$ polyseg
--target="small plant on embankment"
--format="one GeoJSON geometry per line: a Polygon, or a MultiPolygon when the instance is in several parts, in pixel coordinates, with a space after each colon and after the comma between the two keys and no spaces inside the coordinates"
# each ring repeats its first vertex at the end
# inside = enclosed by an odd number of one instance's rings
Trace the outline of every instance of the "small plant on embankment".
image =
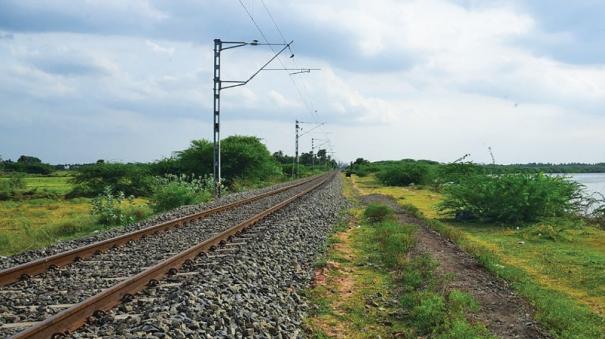
{"type": "MultiPolygon", "coordinates": [[[[456,290],[446,291],[443,285],[445,280],[434,273],[437,265],[429,256],[420,256],[408,259],[408,252],[415,244],[414,235],[416,225],[403,225],[391,219],[371,224],[371,240],[374,244],[379,261],[393,274],[395,289],[400,298],[402,314],[406,324],[407,335],[411,337],[424,336],[428,335],[439,338],[472,338],[489,337],[489,333],[484,326],[469,324],[465,315],[479,311],[479,305],[469,294],[456,290]]],[[[369,210],[376,210],[376,205],[366,207],[365,214],[369,210]]]]}
{"type": "Polygon", "coordinates": [[[466,317],[477,310],[478,306],[471,296],[456,290],[445,291],[442,278],[435,273],[436,263],[428,257],[410,258],[410,252],[415,243],[416,225],[397,223],[391,209],[382,204],[371,204],[359,213],[364,217],[358,227],[350,227],[335,235],[341,240],[329,248],[322,262],[318,285],[305,294],[310,298],[311,317],[308,321],[312,333],[309,337],[324,338],[329,336],[344,337],[394,337],[415,338],[421,336],[439,338],[478,338],[491,337],[482,326],[471,324],[466,317]]]}
{"type": "Polygon", "coordinates": [[[371,223],[375,223],[382,222],[393,217],[393,210],[387,206],[380,204],[369,204],[364,211],[363,215],[366,220],[371,223]]]}
{"type": "Polygon", "coordinates": [[[447,184],[443,188],[443,201],[439,204],[439,208],[442,213],[452,215],[461,220],[477,220],[491,222],[509,222],[513,223],[538,221],[543,218],[567,216],[578,212],[581,208],[581,186],[565,177],[548,176],[541,173],[535,174],[519,174],[485,175],[474,175],[466,176],[456,183],[447,184]]]}
{"type": "Polygon", "coordinates": [[[156,177],[152,190],[153,192],[150,198],[152,208],[157,212],[166,211],[184,205],[196,204],[209,201],[212,197],[212,193],[214,189],[214,180],[208,176],[197,178],[190,178],[184,175],[177,176],[175,175],[166,175],[165,177],[156,177]]]}
{"type": "Polygon", "coordinates": [[[106,226],[125,225],[143,219],[148,214],[145,210],[138,208],[134,205],[134,196],[128,196],[127,198],[123,192],[114,193],[111,187],[107,186],[102,194],[100,194],[91,201],[92,206],[91,211],[91,215],[97,219],[99,223],[106,226]]]}

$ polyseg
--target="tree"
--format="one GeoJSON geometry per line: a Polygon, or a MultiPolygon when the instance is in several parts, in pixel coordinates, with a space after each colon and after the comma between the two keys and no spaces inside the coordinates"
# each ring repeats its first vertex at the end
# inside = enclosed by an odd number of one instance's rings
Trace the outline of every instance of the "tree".
{"type": "Polygon", "coordinates": [[[207,140],[203,139],[198,140],[193,140],[190,145],[190,147],[182,151],[176,152],[176,158],[179,163],[180,170],[187,175],[194,175],[199,176],[208,175],[213,173],[213,144],[207,140]]]}
{"type": "Polygon", "coordinates": [[[299,158],[300,164],[308,165],[311,165],[313,162],[313,154],[310,152],[306,153],[302,153],[300,156],[300,160],[299,158]]]}
{"type": "MultiPolygon", "coordinates": [[[[248,180],[262,180],[272,176],[281,174],[280,169],[277,164],[274,156],[272,156],[264,144],[257,137],[236,135],[225,138],[221,143],[221,163],[222,161],[221,175],[229,183],[236,178],[248,180]]],[[[189,175],[208,175],[213,173],[213,146],[211,142],[202,139],[192,141],[191,146],[187,149],[176,153],[176,158],[180,165],[182,172],[189,175]]]]}
{"type": "Polygon", "coordinates": [[[355,165],[366,165],[370,163],[369,161],[364,159],[365,158],[358,158],[352,163],[355,165]]]}
{"type": "Polygon", "coordinates": [[[150,194],[151,190],[151,179],[149,165],[143,164],[102,163],[80,166],[73,180],[77,185],[69,196],[92,196],[100,194],[104,192],[106,186],[111,186],[114,192],[120,191],[128,195],[142,196],[150,194]]]}
{"type": "Polygon", "coordinates": [[[283,164],[292,164],[293,160],[293,157],[285,154],[280,150],[272,154],[273,157],[278,163],[283,164]]]}
{"type": "Polygon", "coordinates": [[[31,156],[23,155],[22,155],[18,158],[17,162],[19,163],[32,164],[41,164],[42,162],[39,158],[31,156]]]}
{"type": "Polygon", "coordinates": [[[321,159],[323,161],[327,160],[326,159],[327,152],[326,149],[319,149],[317,153],[317,157],[321,159]]]}

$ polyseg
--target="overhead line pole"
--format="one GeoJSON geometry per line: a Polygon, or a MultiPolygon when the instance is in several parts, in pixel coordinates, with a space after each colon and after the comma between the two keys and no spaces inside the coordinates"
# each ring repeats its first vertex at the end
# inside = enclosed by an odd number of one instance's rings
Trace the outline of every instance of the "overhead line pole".
{"type": "Polygon", "coordinates": [[[312,138],[312,148],[311,152],[312,160],[312,167],[314,170],[315,162],[315,155],[314,148],[315,150],[314,142],[317,141],[329,141],[329,139],[312,138]]]}
{"type": "Polygon", "coordinates": [[[301,129],[299,124],[315,124],[311,122],[306,122],[295,120],[295,157],[293,162],[292,177],[296,176],[297,178],[299,175],[299,138],[309,133],[325,124],[325,122],[317,123],[317,125],[304,133],[300,134],[299,132],[301,129]]]}
{"type": "Polygon", "coordinates": [[[289,43],[260,43],[256,40],[249,42],[222,41],[221,39],[214,39],[214,56],[213,61],[214,65],[213,80],[214,85],[213,88],[213,174],[215,186],[215,196],[220,197],[221,191],[221,168],[220,135],[220,94],[221,90],[245,85],[263,70],[286,49],[289,48],[293,41],[289,43]],[[285,46],[278,52],[246,80],[242,81],[231,81],[221,80],[220,71],[221,73],[221,51],[244,46],[249,45],[255,46],[260,45],[267,45],[271,46],[276,45],[285,46]],[[230,83],[233,85],[223,86],[223,83],[230,83]]]}
{"type": "Polygon", "coordinates": [[[299,121],[295,119],[295,161],[296,173],[296,177],[300,176],[299,175],[299,128],[300,130],[299,121]]]}

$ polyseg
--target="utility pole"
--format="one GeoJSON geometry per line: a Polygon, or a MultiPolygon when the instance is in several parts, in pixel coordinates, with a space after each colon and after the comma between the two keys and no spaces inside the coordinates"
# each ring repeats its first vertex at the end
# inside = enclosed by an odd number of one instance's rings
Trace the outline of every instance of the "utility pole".
{"type": "Polygon", "coordinates": [[[214,120],[213,129],[213,174],[215,186],[215,195],[220,198],[221,172],[220,131],[220,92],[221,88],[220,71],[220,53],[222,49],[222,41],[219,39],[214,39],[214,73],[213,80],[214,84],[213,91],[213,116],[214,120]]]}
{"type": "MultiPolygon", "coordinates": [[[[215,196],[220,197],[221,179],[220,124],[220,94],[221,90],[245,85],[263,70],[267,70],[266,67],[286,49],[288,49],[293,42],[287,43],[260,43],[256,40],[249,42],[223,41],[220,39],[214,39],[214,67],[213,80],[214,84],[213,89],[213,173],[215,184],[215,196]],[[246,80],[242,81],[231,81],[221,80],[220,74],[221,68],[221,64],[220,60],[222,51],[249,45],[254,46],[263,45],[274,46],[276,45],[285,46],[280,50],[261,67],[246,80]],[[231,85],[223,86],[223,83],[231,83],[231,85]]],[[[308,68],[283,68],[282,70],[302,72],[306,73],[312,70],[308,68]]],[[[294,55],[290,55],[291,59],[294,55]]]]}
{"type": "Polygon", "coordinates": [[[311,139],[312,143],[311,155],[312,159],[312,169],[314,170],[315,163],[314,158],[315,158],[314,151],[314,141],[315,139],[313,138],[311,139]]]}
{"type": "Polygon", "coordinates": [[[315,148],[315,144],[314,146],[315,141],[321,141],[325,142],[317,146],[318,148],[323,145],[329,142],[329,139],[313,138],[312,139],[312,149],[311,153],[312,157],[312,166],[314,169],[315,163],[315,154],[314,150],[315,148]]]}
{"type": "Polygon", "coordinates": [[[295,161],[296,173],[296,177],[300,176],[299,175],[299,121],[297,120],[295,120],[295,161]]]}
{"type": "MultiPolygon", "coordinates": [[[[296,168],[296,176],[300,175],[299,174],[299,139],[303,136],[324,125],[325,122],[318,123],[312,122],[307,122],[295,120],[295,157],[293,161],[293,165],[292,176],[294,176],[294,165],[296,168]],[[301,134],[299,132],[303,129],[299,126],[302,124],[312,124],[317,125],[312,128],[301,134]]],[[[313,146],[312,148],[312,159],[313,157],[313,146]]],[[[312,141],[313,143],[313,138],[312,141]]]]}

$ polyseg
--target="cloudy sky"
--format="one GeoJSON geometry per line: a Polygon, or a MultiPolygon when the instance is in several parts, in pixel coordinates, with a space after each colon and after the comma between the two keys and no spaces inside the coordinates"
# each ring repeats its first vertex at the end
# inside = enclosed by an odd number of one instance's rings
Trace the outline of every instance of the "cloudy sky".
{"type": "MultiPolygon", "coordinates": [[[[336,158],[345,162],[360,156],[371,160],[417,158],[451,161],[467,153],[477,162],[488,162],[490,145],[498,163],[533,162],[605,162],[605,22],[605,1],[595,0],[508,0],[263,0],[241,0],[263,32],[257,30],[239,0],[86,0],[2,0],[0,4],[0,157],[16,159],[21,154],[34,155],[52,163],[87,162],[102,158],[117,161],[151,161],[186,147],[192,138],[212,138],[212,39],[243,41],[284,41],[271,19],[271,15],[286,39],[294,41],[295,58],[282,57],[273,67],[317,67],[320,71],[290,76],[284,71],[265,71],[247,85],[222,92],[222,135],[240,134],[261,136],[272,151],[294,152],[294,119],[327,124],[300,139],[302,152],[311,150],[311,138],[328,139],[336,158]]],[[[273,55],[268,46],[249,46],[223,52],[222,77],[226,80],[243,80],[273,55]]]]}

